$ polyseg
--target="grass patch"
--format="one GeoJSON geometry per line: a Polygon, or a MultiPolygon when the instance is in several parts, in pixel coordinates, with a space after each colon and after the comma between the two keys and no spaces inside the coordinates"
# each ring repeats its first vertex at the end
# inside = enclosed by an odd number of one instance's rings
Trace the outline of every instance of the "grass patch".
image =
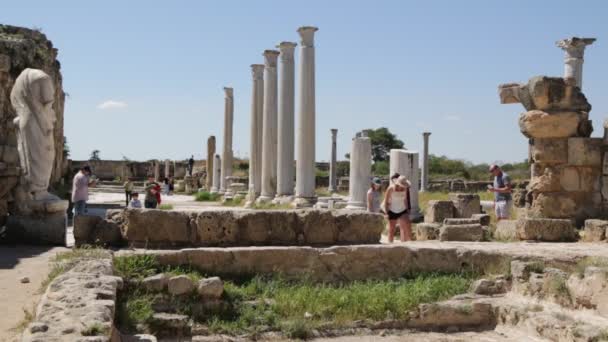
{"type": "Polygon", "coordinates": [[[152,306],[154,298],[154,295],[146,293],[141,290],[120,291],[118,297],[117,319],[121,324],[121,328],[129,332],[136,332],[136,326],[139,324],[144,324],[150,321],[154,313],[152,306]]]}
{"type": "Polygon", "coordinates": [[[545,288],[545,292],[553,295],[560,300],[564,300],[567,303],[571,303],[572,301],[571,295],[568,289],[565,279],[561,277],[557,276],[553,276],[547,281],[545,288]]]}
{"type": "Polygon", "coordinates": [[[217,193],[213,193],[205,191],[200,191],[202,192],[197,192],[194,196],[195,201],[203,202],[206,201],[217,201],[220,199],[220,195],[217,193]]]}
{"type": "Polygon", "coordinates": [[[585,257],[577,262],[574,268],[573,272],[579,276],[579,278],[584,278],[585,269],[588,267],[597,267],[605,269],[608,271],[608,260],[604,258],[594,257],[585,257]]]}
{"type": "Polygon", "coordinates": [[[279,204],[271,203],[273,202],[259,203],[256,202],[252,204],[251,209],[264,210],[280,210],[278,209],[284,210],[289,209],[293,209],[289,203],[279,204]]]}
{"type": "Polygon", "coordinates": [[[175,207],[171,204],[160,204],[162,205],[158,206],[158,209],[163,210],[173,210],[174,208],[175,207]]]}
{"type": "Polygon", "coordinates": [[[31,310],[29,310],[25,308],[22,309],[24,313],[23,317],[14,327],[10,329],[11,331],[17,333],[21,333],[27,328],[30,323],[32,323],[35,317],[34,315],[35,309],[35,305],[33,305],[31,310]]]}
{"type": "Polygon", "coordinates": [[[97,322],[96,322],[85,328],[85,329],[81,330],[81,334],[84,336],[100,336],[109,335],[109,328],[97,322]]]}
{"type": "Polygon", "coordinates": [[[53,280],[60,275],[70,270],[75,265],[78,260],[87,259],[97,259],[104,258],[109,256],[108,252],[101,248],[83,246],[79,248],[75,248],[70,251],[57,253],[51,260],[51,268],[46,278],[42,282],[40,287],[37,292],[40,294],[45,292],[46,289],[53,280]]]}
{"type": "Polygon", "coordinates": [[[538,261],[536,261],[526,265],[526,270],[527,268],[528,272],[535,273],[543,273],[545,269],[545,265],[544,262],[538,261]]]}
{"type": "Polygon", "coordinates": [[[155,274],[159,271],[160,266],[154,255],[146,254],[138,254],[138,255],[114,257],[113,263],[114,265],[114,274],[123,278],[124,279],[132,279],[139,280],[155,274]]]}
{"type": "Polygon", "coordinates": [[[222,206],[229,207],[236,207],[244,205],[245,198],[241,197],[236,197],[232,199],[227,201],[222,202],[222,206]]]}

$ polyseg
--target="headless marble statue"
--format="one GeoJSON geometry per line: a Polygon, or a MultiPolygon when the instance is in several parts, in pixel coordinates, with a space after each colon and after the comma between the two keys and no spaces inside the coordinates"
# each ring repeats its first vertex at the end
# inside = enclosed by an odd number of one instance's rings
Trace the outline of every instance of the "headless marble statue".
{"type": "Polygon", "coordinates": [[[11,93],[11,103],[17,114],[14,123],[18,128],[18,148],[23,178],[23,189],[31,195],[33,200],[46,200],[59,199],[55,196],[48,193],[49,184],[55,157],[53,130],[56,119],[56,115],[52,108],[55,91],[51,77],[41,70],[27,68],[21,73],[16,80],[11,93]]]}

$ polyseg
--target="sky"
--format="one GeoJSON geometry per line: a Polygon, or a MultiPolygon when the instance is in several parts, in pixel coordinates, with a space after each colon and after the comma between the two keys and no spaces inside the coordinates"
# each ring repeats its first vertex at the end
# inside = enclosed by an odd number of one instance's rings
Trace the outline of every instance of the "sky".
{"type": "MultiPolygon", "coordinates": [[[[387,127],[412,150],[422,151],[422,132],[430,130],[430,153],[476,162],[521,161],[527,157],[527,141],[519,131],[517,117],[524,109],[520,104],[500,105],[496,87],[501,83],[524,82],[536,75],[562,76],[564,52],[554,45],[557,40],[573,36],[599,38],[586,49],[582,88],[593,108],[590,115],[595,127],[594,136],[603,135],[602,123],[608,114],[608,20],[608,2],[603,0],[574,2],[561,0],[531,1],[448,1],[360,0],[254,1],[15,1],[1,0],[0,23],[41,29],[59,50],[64,91],[69,94],[65,106],[65,132],[73,160],[88,159],[92,150],[99,150],[102,159],[185,159],[193,154],[198,160],[206,157],[207,136],[216,135],[218,152],[222,147],[224,86],[234,87],[234,152],[237,157],[249,156],[251,85],[250,64],[263,63],[262,52],[282,41],[299,42],[297,27],[308,25],[319,27],[316,37],[316,160],[329,160],[331,148],[330,128],[338,128],[338,157],[350,151],[352,137],[361,129],[387,127]]],[[[296,51],[296,97],[299,57],[296,51]]]]}

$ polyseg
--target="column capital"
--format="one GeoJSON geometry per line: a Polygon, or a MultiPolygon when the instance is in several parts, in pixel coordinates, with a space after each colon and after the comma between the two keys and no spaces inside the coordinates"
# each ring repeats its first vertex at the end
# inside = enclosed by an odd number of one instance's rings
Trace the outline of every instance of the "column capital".
{"type": "Polygon", "coordinates": [[[251,66],[252,76],[254,80],[259,80],[263,79],[263,73],[265,66],[262,64],[252,64],[251,66]]]}
{"type": "Polygon", "coordinates": [[[294,55],[294,50],[297,45],[297,43],[291,42],[281,42],[276,46],[280,51],[280,56],[282,61],[293,61],[294,55]]]}
{"type": "Polygon", "coordinates": [[[299,28],[297,31],[300,34],[301,38],[301,45],[304,46],[310,47],[314,47],[314,34],[318,29],[317,27],[309,26],[304,26],[299,28]]]}
{"type": "Polygon", "coordinates": [[[433,133],[429,132],[423,132],[423,136],[427,137],[431,135],[433,133]]]}
{"type": "Polygon", "coordinates": [[[266,68],[276,68],[277,63],[277,59],[280,53],[279,51],[275,50],[265,50],[263,53],[266,68]]]}
{"type": "Polygon", "coordinates": [[[233,96],[233,88],[231,87],[224,87],[223,89],[225,93],[225,96],[229,98],[232,98],[233,96]]]}
{"type": "Polygon", "coordinates": [[[586,38],[573,37],[561,40],[556,42],[556,45],[566,52],[567,57],[578,58],[583,58],[584,52],[587,45],[591,45],[595,42],[596,38],[586,38]]]}
{"type": "Polygon", "coordinates": [[[334,129],[330,129],[330,130],[332,134],[332,135],[336,135],[338,131],[338,129],[332,128],[334,129]]]}

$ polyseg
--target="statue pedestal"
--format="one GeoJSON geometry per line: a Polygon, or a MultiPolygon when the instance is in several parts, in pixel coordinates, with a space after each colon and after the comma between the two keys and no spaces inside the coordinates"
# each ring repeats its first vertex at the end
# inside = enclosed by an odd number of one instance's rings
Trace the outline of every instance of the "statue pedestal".
{"type": "Polygon", "coordinates": [[[70,203],[66,200],[52,199],[48,200],[34,200],[26,202],[24,207],[27,209],[14,215],[9,216],[7,222],[7,232],[9,237],[19,239],[19,241],[45,244],[62,245],[66,245],[67,217],[66,212],[70,203]]]}

